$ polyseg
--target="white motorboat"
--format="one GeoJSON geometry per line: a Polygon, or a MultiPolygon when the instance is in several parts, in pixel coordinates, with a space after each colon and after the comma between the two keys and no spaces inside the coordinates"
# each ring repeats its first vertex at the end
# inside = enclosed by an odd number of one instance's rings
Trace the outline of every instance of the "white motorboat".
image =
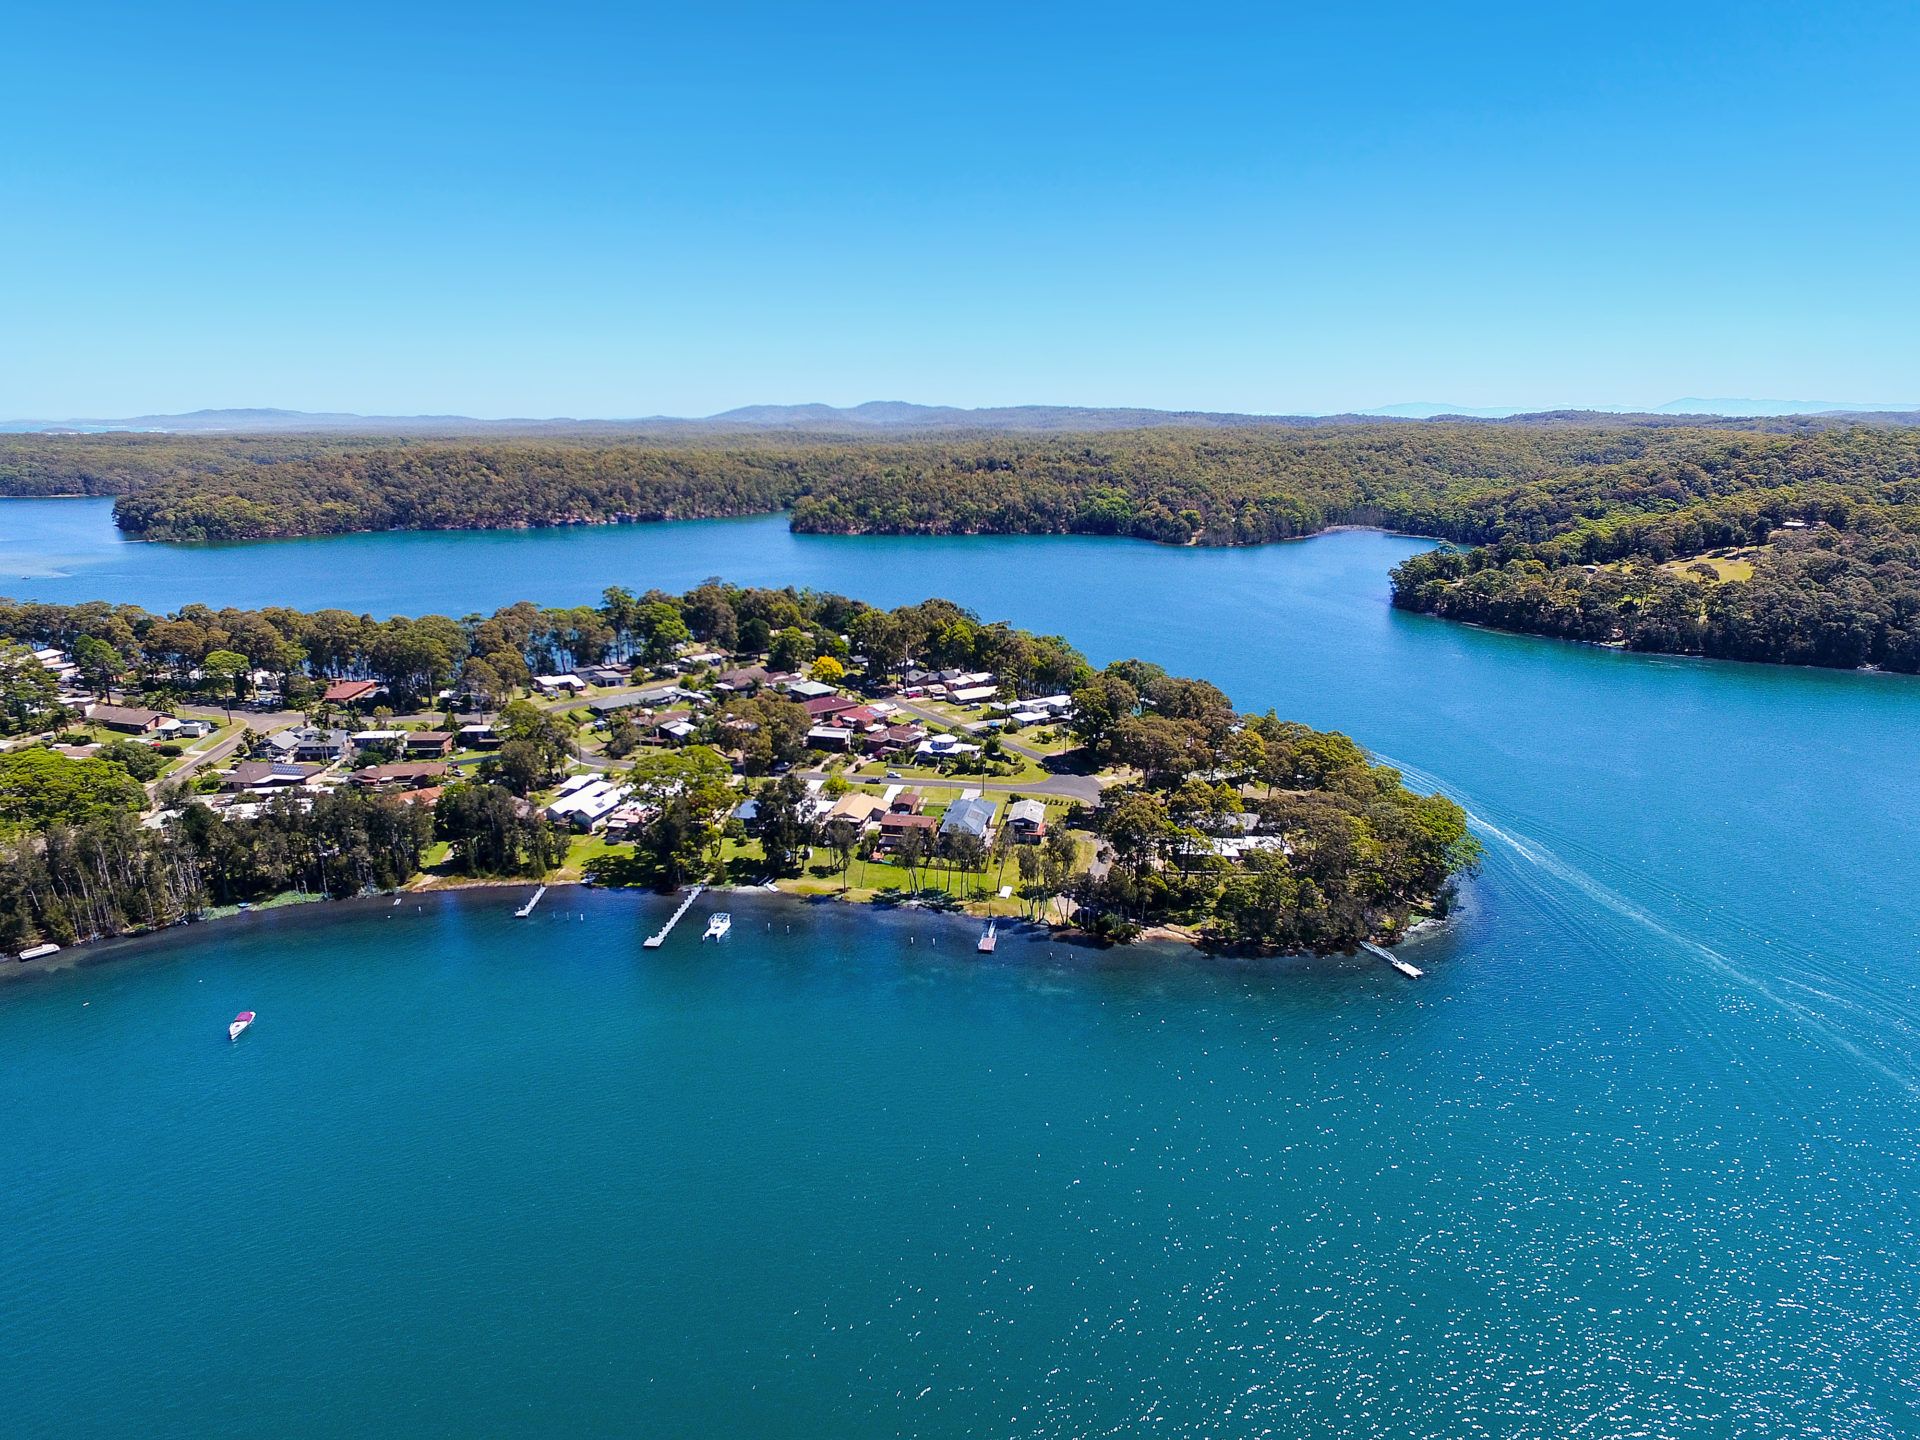
{"type": "Polygon", "coordinates": [[[229,1026],[229,1040],[237,1040],[242,1033],[249,1028],[256,1018],[255,1012],[248,1010],[239,1013],[229,1026]]]}
{"type": "Polygon", "coordinates": [[[716,940],[724,938],[730,931],[732,918],[729,912],[716,912],[710,918],[702,940],[716,940]]]}

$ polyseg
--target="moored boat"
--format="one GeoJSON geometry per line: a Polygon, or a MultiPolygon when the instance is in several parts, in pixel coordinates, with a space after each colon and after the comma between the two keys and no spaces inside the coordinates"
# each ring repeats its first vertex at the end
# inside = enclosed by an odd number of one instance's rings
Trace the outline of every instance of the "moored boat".
{"type": "Polygon", "coordinates": [[[241,1011],[229,1026],[229,1040],[237,1040],[242,1033],[253,1023],[256,1017],[255,1011],[241,1011]]]}
{"type": "Polygon", "coordinates": [[[981,953],[994,953],[997,943],[997,922],[989,919],[978,940],[976,948],[981,953]]]}
{"type": "Polygon", "coordinates": [[[730,931],[732,918],[729,912],[716,912],[710,918],[705,932],[702,937],[703,941],[711,939],[717,940],[725,937],[730,931]]]}

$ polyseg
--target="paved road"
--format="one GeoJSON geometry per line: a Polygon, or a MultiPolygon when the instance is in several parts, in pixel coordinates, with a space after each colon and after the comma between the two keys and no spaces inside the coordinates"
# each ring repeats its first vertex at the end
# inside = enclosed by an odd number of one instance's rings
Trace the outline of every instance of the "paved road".
{"type": "MultiPolygon", "coordinates": [[[[914,703],[896,698],[889,702],[921,719],[945,726],[951,726],[957,723],[952,717],[914,703]]],[[[1012,737],[1002,734],[1001,741],[1005,748],[1043,765],[1047,765],[1052,757],[1021,743],[1012,737]]]]}
{"type": "MultiPolygon", "coordinates": [[[[235,712],[234,719],[243,722],[243,728],[200,753],[188,757],[185,764],[148,785],[150,795],[162,784],[190,779],[197,772],[231,757],[237,750],[247,727],[262,736],[305,722],[305,716],[298,711],[252,712],[235,712]]],[[[175,710],[178,715],[224,723],[228,714],[223,708],[192,705],[182,705],[175,710]]]]}
{"type": "MultiPolygon", "coordinates": [[[[859,784],[899,784],[909,788],[954,787],[1027,795],[1050,795],[1090,803],[1098,802],[1102,789],[1102,781],[1096,776],[1054,775],[1041,779],[1024,781],[956,774],[936,777],[905,777],[897,781],[871,777],[846,777],[859,784]]],[[[831,772],[821,769],[806,769],[797,772],[807,779],[824,778],[831,772]]]]}

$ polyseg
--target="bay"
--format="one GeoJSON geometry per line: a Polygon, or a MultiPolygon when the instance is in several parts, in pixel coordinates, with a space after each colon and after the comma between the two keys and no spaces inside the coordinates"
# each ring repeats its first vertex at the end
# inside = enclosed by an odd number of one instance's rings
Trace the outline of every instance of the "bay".
{"type": "Polygon", "coordinates": [[[312,907],[130,943],[112,960],[0,987],[1,1164],[14,1216],[0,1250],[0,1385],[24,1434],[433,1433],[1079,1434],[1139,1428],[1168,1434],[1909,1435],[1920,1423],[1914,1364],[1920,911],[1920,685],[1909,679],[1668,660],[1480,632],[1390,610],[1385,572],[1424,541],[1361,532],[1234,552],[1085,539],[797,537],[777,519],[483,534],[375,535],[222,547],[127,545],[102,501],[0,502],[0,591],[37,598],[341,606],[381,614],[591,601],[606,584],[681,589],[706,577],[830,588],[886,604],[938,595],[1074,641],[1099,661],[1134,654],[1216,680],[1241,704],[1339,728],[1469,806],[1490,853],[1459,925],[1420,952],[1421,983],[1359,961],[1228,964],[1161,950],[1109,955],[1017,944],[982,965],[936,922],[742,899],[729,943],[638,950],[660,901],[560,891],[524,923],[503,891],[406,907],[312,907]],[[242,1007],[263,1019],[237,1047],[222,1027],[242,1007]]]}

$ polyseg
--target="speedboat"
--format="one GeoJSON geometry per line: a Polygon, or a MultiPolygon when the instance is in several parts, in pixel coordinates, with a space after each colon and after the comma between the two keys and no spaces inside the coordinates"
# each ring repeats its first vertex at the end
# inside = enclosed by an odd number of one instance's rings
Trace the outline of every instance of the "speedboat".
{"type": "Polygon", "coordinates": [[[710,918],[705,932],[702,940],[717,940],[725,937],[730,931],[732,918],[729,912],[716,912],[710,918]]]}
{"type": "Polygon", "coordinates": [[[994,953],[997,943],[997,922],[990,918],[981,933],[976,946],[978,953],[994,953]]]}
{"type": "Polygon", "coordinates": [[[254,1011],[244,1011],[239,1013],[229,1027],[229,1034],[230,1040],[237,1040],[242,1033],[254,1022],[256,1015],[254,1011]]]}

